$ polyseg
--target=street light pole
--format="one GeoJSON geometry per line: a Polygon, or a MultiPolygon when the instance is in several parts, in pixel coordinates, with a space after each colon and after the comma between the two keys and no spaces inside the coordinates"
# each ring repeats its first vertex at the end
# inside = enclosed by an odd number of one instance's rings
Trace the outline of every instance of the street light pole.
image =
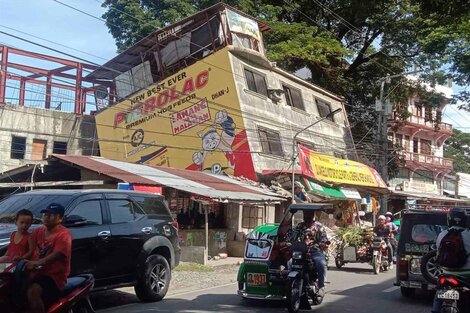
{"type": "Polygon", "coordinates": [[[295,197],[294,193],[295,187],[294,181],[295,183],[295,161],[297,157],[296,152],[295,154],[296,140],[297,136],[304,131],[322,121],[331,117],[337,113],[341,112],[342,110],[343,109],[339,108],[330,113],[311,124],[298,131],[294,136],[292,142],[292,187],[291,194],[292,198],[291,203],[294,204],[295,202],[294,197],[295,197]]]}

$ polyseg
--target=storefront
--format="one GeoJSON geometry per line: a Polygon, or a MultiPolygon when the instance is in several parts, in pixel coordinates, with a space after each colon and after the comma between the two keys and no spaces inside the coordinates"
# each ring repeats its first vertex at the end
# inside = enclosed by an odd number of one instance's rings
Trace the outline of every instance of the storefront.
{"type": "Polygon", "coordinates": [[[91,189],[98,188],[139,190],[164,195],[174,219],[179,225],[180,244],[183,248],[211,256],[221,253],[231,254],[230,247],[234,246],[235,254],[239,253],[238,241],[244,247],[244,234],[251,228],[259,224],[274,222],[275,207],[286,199],[266,189],[250,185],[230,177],[202,172],[144,165],[106,159],[100,157],[55,155],[47,159],[43,171],[34,174],[34,185],[24,185],[24,177],[32,177],[34,166],[28,165],[0,175],[0,182],[9,188],[49,188],[54,185],[63,188],[84,188],[91,189]],[[66,173],[72,173],[73,177],[68,177],[66,173]]]}

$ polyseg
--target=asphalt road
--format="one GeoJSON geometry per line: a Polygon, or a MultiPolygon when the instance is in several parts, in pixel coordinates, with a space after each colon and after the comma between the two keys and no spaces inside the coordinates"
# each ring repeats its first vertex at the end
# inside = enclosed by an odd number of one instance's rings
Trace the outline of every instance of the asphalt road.
{"type": "MultiPolygon", "coordinates": [[[[313,312],[326,313],[350,312],[360,313],[364,312],[373,313],[405,313],[409,312],[418,313],[429,313],[433,297],[420,292],[412,299],[403,298],[398,287],[393,287],[394,277],[394,271],[377,275],[373,274],[370,266],[363,264],[349,264],[340,270],[332,269],[328,272],[327,294],[322,304],[313,308],[313,312]]],[[[118,313],[155,312],[225,312],[229,313],[236,312],[256,313],[267,312],[287,312],[282,302],[248,301],[242,299],[236,295],[236,284],[229,284],[202,290],[169,296],[159,303],[137,303],[135,297],[129,294],[123,296],[129,297],[129,304],[117,307],[111,307],[97,311],[101,313],[108,312],[118,313]]],[[[95,301],[99,300],[95,297],[95,301]]]]}

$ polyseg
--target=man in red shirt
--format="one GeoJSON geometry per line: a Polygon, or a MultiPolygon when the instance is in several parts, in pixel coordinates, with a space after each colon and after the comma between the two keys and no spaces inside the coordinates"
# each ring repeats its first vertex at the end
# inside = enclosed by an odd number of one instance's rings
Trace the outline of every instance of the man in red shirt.
{"type": "Polygon", "coordinates": [[[32,280],[27,292],[28,306],[29,312],[40,313],[46,312],[46,308],[51,305],[60,298],[61,292],[65,285],[70,271],[70,267],[72,238],[68,229],[61,225],[65,210],[63,206],[59,204],[53,203],[40,212],[43,214],[43,226],[35,229],[32,233],[32,240],[34,247],[37,247],[39,256],[37,260],[27,262],[26,269],[32,271],[32,280]]]}

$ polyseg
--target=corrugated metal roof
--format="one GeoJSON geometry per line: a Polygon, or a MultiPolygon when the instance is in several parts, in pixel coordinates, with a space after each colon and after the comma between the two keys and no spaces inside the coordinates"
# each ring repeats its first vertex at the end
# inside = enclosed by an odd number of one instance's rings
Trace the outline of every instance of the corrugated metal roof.
{"type": "Polygon", "coordinates": [[[161,185],[170,187],[216,200],[255,201],[259,202],[270,201],[281,201],[285,199],[266,190],[245,184],[237,180],[227,177],[209,174],[202,172],[144,165],[106,159],[101,157],[85,156],[53,155],[56,158],[104,175],[110,177],[132,184],[161,185]]]}

